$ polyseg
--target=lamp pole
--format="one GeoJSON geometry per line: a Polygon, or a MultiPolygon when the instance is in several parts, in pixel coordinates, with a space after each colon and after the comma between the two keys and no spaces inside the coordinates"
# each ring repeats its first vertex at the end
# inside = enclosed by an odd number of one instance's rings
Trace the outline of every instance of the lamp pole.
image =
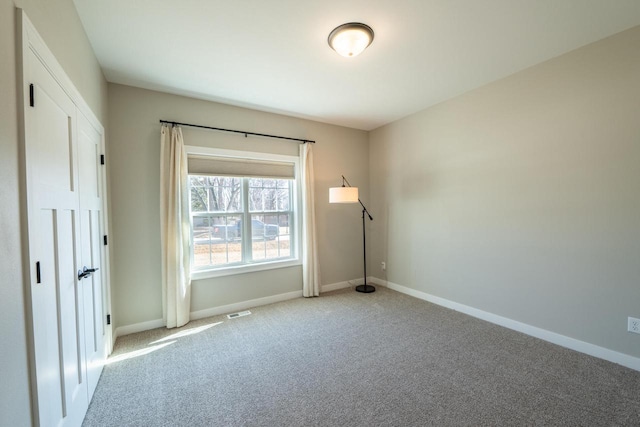
{"type": "MultiPolygon", "coordinates": [[[[362,218],[363,240],[363,254],[364,276],[364,284],[356,286],[356,292],[369,293],[375,292],[375,286],[367,284],[366,263],[366,241],[365,218],[365,212],[371,221],[373,221],[372,217],[367,209],[358,197],[358,201],[362,207],[362,218]]],[[[343,187],[345,186],[345,182],[349,187],[352,187],[346,178],[342,174],[343,183],[343,187]]]]}
{"type": "MultiPolygon", "coordinates": [[[[365,211],[368,215],[368,212],[362,203],[360,202],[363,207],[362,214],[363,238],[363,250],[364,258],[363,262],[364,268],[364,284],[362,285],[356,286],[356,291],[364,293],[370,293],[375,291],[375,287],[371,285],[371,286],[367,284],[366,261],[366,243],[365,220],[365,211]]],[[[369,214],[370,220],[374,219],[369,214]]]]}

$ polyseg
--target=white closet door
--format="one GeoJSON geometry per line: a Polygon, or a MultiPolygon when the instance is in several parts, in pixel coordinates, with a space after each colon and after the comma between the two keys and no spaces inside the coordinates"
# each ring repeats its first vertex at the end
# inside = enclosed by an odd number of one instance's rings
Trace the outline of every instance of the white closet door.
{"type": "Polygon", "coordinates": [[[100,133],[94,129],[84,115],[78,112],[78,154],[80,218],[81,259],[84,267],[98,269],[93,273],[80,281],[83,295],[84,325],[88,386],[89,399],[93,395],[107,355],[106,318],[104,308],[105,294],[102,279],[106,271],[102,263],[103,257],[102,228],[101,230],[103,201],[101,195],[102,190],[100,158],[102,137],[100,133]]]}
{"type": "Polygon", "coordinates": [[[34,105],[25,107],[25,151],[27,187],[31,306],[37,394],[37,409],[41,426],[80,426],[88,405],[88,393],[85,362],[84,320],[83,305],[77,303],[84,298],[83,289],[78,286],[77,271],[81,266],[80,257],[76,116],[76,106],[31,50],[24,57],[25,76],[33,86],[34,105]]]}

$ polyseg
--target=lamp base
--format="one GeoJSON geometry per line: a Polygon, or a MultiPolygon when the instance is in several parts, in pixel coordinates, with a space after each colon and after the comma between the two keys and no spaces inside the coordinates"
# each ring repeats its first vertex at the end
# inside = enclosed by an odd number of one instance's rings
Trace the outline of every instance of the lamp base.
{"type": "Polygon", "coordinates": [[[363,285],[359,285],[355,288],[357,292],[366,293],[370,293],[375,292],[375,287],[371,285],[365,284],[363,285]]]}

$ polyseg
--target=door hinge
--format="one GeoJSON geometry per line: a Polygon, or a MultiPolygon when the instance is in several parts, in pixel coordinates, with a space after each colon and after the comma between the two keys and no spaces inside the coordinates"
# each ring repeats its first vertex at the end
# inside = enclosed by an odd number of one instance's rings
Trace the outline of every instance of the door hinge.
{"type": "Polygon", "coordinates": [[[41,278],[40,261],[36,262],[36,283],[39,284],[41,283],[41,278]]]}
{"type": "Polygon", "coordinates": [[[31,83],[29,89],[30,103],[30,107],[34,107],[35,103],[34,96],[34,85],[32,84],[31,83]]]}
{"type": "Polygon", "coordinates": [[[100,163],[101,165],[105,165],[105,156],[106,155],[102,154],[100,156],[100,163]]]}
{"type": "Polygon", "coordinates": [[[104,245],[107,246],[108,244],[108,240],[107,235],[104,235],[103,238],[104,245]]]}
{"type": "Polygon", "coordinates": [[[111,316],[109,313],[106,317],[106,324],[109,325],[111,324],[111,316]]]}

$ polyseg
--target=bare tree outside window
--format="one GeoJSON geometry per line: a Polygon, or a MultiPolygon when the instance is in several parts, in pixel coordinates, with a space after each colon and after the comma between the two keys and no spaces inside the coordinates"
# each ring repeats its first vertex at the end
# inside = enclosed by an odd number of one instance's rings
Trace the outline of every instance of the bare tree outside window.
{"type": "Polygon", "coordinates": [[[238,212],[242,211],[241,196],[241,179],[237,178],[214,176],[190,176],[191,186],[191,208],[192,212],[238,212]]]}

